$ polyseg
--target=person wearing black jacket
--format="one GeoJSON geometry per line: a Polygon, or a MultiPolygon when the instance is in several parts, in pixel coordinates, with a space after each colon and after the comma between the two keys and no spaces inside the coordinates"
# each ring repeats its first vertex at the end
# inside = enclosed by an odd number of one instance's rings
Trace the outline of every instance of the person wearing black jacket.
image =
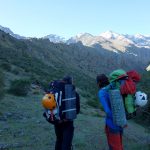
{"type": "MultiPolygon", "coordinates": [[[[56,137],[55,150],[72,150],[72,142],[74,134],[74,122],[73,118],[72,120],[65,119],[64,115],[66,114],[64,112],[63,115],[61,117],[62,119],[56,123],[54,123],[54,126],[56,137]]],[[[79,114],[80,110],[80,98],[78,93],[76,92],[75,87],[72,82],[72,77],[68,76],[66,76],[60,81],[59,82],[59,87],[62,92],[62,99],[65,99],[65,86],[66,84],[69,85],[71,84],[73,87],[74,92],[75,90],[75,95],[76,99],[75,97],[76,107],[76,114],[79,114]]],[[[62,103],[60,109],[61,111],[64,110],[65,106],[64,102],[62,100],[62,103]]],[[[51,123],[48,119],[47,121],[49,121],[51,123]]],[[[45,118],[45,115],[44,116],[45,118]]]]}
{"type": "MultiPolygon", "coordinates": [[[[72,143],[74,132],[74,127],[73,120],[65,120],[65,119],[60,123],[56,124],[55,127],[56,139],[55,150],[71,150],[72,148],[72,143]]],[[[76,113],[79,114],[80,110],[80,98],[78,93],[76,91],[76,113]]],[[[67,76],[65,77],[64,77],[62,81],[66,84],[72,84],[72,78],[68,76],[67,76]]]]}

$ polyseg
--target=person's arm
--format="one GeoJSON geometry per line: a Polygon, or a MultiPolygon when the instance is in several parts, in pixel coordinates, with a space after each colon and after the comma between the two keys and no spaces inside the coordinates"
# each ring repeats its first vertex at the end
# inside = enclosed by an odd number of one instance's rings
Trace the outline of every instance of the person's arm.
{"type": "Polygon", "coordinates": [[[98,93],[99,100],[103,107],[105,112],[107,115],[108,116],[110,116],[111,118],[112,114],[110,107],[108,103],[108,97],[109,99],[107,91],[103,90],[100,90],[98,93]]]}

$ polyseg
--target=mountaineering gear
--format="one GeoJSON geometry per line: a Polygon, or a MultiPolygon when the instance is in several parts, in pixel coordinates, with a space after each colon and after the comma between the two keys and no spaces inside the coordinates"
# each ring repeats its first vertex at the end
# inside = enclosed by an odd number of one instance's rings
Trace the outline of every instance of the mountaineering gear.
{"type": "Polygon", "coordinates": [[[125,127],[127,124],[126,116],[124,106],[123,99],[119,89],[109,89],[110,102],[113,116],[113,121],[115,125],[116,123],[116,125],[121,127],[125,127]]]}
{"type": "Polygon", "coordinates": [[[135,105],[141,106],[142,107],[146,105],[148,101],[147,96],[146,94],[140,91],[138,91],[137,93],[136,91],[135,98],[136,98],[135,101],[135,105]]]}
{"type": "Polygon", "coordinates": [[[76,111],[76,93],[72,84],[66,84],[65,87],[65,99],[61,99],[63,100],[61,101],[65,103],[65,110],[62,110],[62,114],[63,112],[65,116],[65,120],[66,119],[72,120],[75,119],[77,114],[76,111]]]}
{"type": "Polygon", "coordinates": [[[48,91],[47,92],[43,98],[42,103],[45,109],[43,116],[45,117],[48,122],[53,124],[58,123],[61,119],[60,112],[60,108],[62,93],[60,90],[60,85],[59,81],[54,81],[50,83],[50,90],[48,91]],[[48,100],[45,98],[48,97],[48,100]],[[52,106],[55,104],[55,107],[52,106]]]}
{"type": "Polygon", "coordinates": [[[122,78],[122,79],[127,77],[128,76],[124,70],[120,69],[116,70],[115,70],[111,73],[110,73],[109,77],[109,81],[112,82],[122,78]]]}
{"type": "Polygon", "coordinates": [[[124,104],[126,109],[129,114],[130,114],[134,112],[135,112],[135,108],[134,99],[134,95],[128,94],[127,96],[123,97],[124,99],[124,104]]]}
{"type": "Polygon", "coordinates": [[[139,81],[141,77],[140,76],[136,71],[132,70],[126,73],[124,70],[120,69],[114,71],[109,75],[109,79],[111,83],[111,84],[115,85],[120,91],[123,98],[125,110],[127,119],[131,119],[132,117],[136,115],[136,109],[134,103],[134,95],[136,91],[136,82],[138,82],[139,81]]]}
{"type": "Polygon", "coordinates": [[[135,94],[136,90],[136,86],[132,79],[128,78],[124,80],[119,81],[121,82],[120,89],[120,91],[122,95],[127,94],[135,94]]]}
{"type": "Polygon", "coordinates": [[[74,130],[73,121],[67,121],[69,122],[64,122],[60,124],[55,125],[55,131],[57,139],[55,145],[55,150],[71,150],[73,137],[74,130]]]}
{"type": "Polygon", "coordinates": [[[139,82],[141,78],[140,74],[135,71],[136,70],[132,70],[127,72],[128,77],[125,81],[125,84],[124,85],[126,86],[122,86],[122,88],[121,92],[123,96],[126,110],[126,115],[127,119],[130,119],[134,117],[135,115],[136,117],[136,110],[134,102],[134,97],[136,90],[136,83],[139,82]],[[123,93],[123,89],[124,87],[124,91],[123,93]]]}
{"type": "Polygon", "coordinates": [[[128,77],[129,77],[135,82],[139,82],[141,78],[140,74],[135,71],[136,70],[132,70],[127,72],[128,77]]]}
{"type": "Polygon", "coordinates": [[[56,108],[56,104],[55,95],[51,93],[49,93],[45,95],[42,100],[42,104],[45,109],[48,109],[52,111],[53,110],[56,108]]]}
{"type": "MultiPolygon", "coordinates": [[[[49,102],[51,101],[44,101],[43,99],[42,103],[46,105],[43,105],[45,109],[45,116],[47,117],[46,120],[53,124],[56,123],[60,122],[60,121],[65,119],[70,120],[74,120],[76,118],[76,114],[79,113],[79,103],[77,98],[79,98],[79,95],[76,93],[74,85],[70,84],[67,83],[63,81],[58,81],[58,80],[50,83],[50,89],[46,95],[48,94],[50,95],[51,93],[51,99],[54,100],[55,100],[56,105],[55,109],[53,109],[49,107],[50,103],[47,102],[49,102]],[[47,106],[47,103],[48,103],[48,108],[47,106]]],[[[54,102],[53,100],[51,103],[54,102]]],[[[69,82],[70,83],[70,79],[69,82]]]]}

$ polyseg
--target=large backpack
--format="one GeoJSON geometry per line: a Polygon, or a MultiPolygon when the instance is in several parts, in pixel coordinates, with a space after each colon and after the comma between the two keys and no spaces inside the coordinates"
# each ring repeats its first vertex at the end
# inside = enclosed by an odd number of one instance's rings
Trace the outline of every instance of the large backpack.
{"type": "Polygon", "coordinates": [[[127,119],[131,119],[132,117],[136,115],[136,110],[134,102],[134,95],[136,92],[136,82],[138,82],[139,81],[141,77],[140,76],[136,71],[132,70],[128,72],[123,71],[125,70],[120,69],[113,71],[109,76],[109,78],[110,82],[116,85],[116,89],[117,87],[120,91],[121,96],[122,94],[125,109],[126,117],[127,119]]]}
{"type": "Polygon", "coordinates": [[[120,92],[120,91],[115,84],[116,83],[112,83],[106,87],[108,91],[110,100],[110,102],[112,113],[113,120],[114,124],[118,125],[116,126],[124,127],[128,124],[127,123],[125,111],[123,100],[122,96],[120,92]]]}
{"type": "Polygon", "coordinates": [[[44,116],[46,117],[47,121],[53,124],[60,122],[65,119],[66,120],[72,120],[76,118],[76,95],[74,87],[72,84],[65,84],[64,82],[60,81],[54,81],[50,83],[50,89],[46,92],[48,93],[43,97],[47,96],[46,95],[52,95],[47,97],[48,99],[44,101],[44,99],[41,101],[46,103],[48,107],[46,107],[43,105],[45,109],[44,116]],[[53,104],[55,107],[52,108],[49,106],[52,101],[54,102],[55,100],[55,105],[53,104]]]}

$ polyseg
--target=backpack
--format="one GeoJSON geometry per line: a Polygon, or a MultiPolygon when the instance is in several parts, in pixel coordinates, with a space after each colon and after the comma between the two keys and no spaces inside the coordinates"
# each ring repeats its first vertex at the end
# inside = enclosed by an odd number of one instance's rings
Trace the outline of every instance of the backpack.
{"type": "Polygon", "coordinates": [[[76,117],[76,95],[74,86],[71,84],[65,84],[64,82],[60,81],[57,80],[50,83],[50,89],[48,90],[46,95],[49,95],[49,100],[46,101],[45,102],[43,97],[42,103],[44,101],[47,105],[45,106],[44,104],[43,106],[45,109],[43,116],[45,117],[47,121],[53,124],[59,123],[60,122],[65,119],[68,120],[74,120],[76,117]],[[53,104],[55,107],[52,108],[52,105],[51,107],[48,105],[52,104],[52,101],[56,104],[55,105],[53,104]]]}
{"type": "Polygon", "coordinates": [[[125,74],[127,74],[127,77],[121,81],[124,81],[121,83],[121,87],[120,88],[122,96],[124,94],[135,94],[136,92],[136,83],[140,81],[141,78],[140,73],[139,75],[136,71],[132,70],[130,71],[129,71],[125,74]]]}
{"type": "Polygon", "coordinates": [[[132,117],[136,116],[136,110],[134,102],[134,96],[136,92],[136,82],[138,82],[139,81],[141,77],[140,76],[136,71],[132,70],[128,72],[123,71],[125,70],[119,69],[114,71],[110,74],[109,79],[111,83],[115,83],[116,89],[117,87],[120,91],[121,96],[122,95],[125,111],[127,120],[132,118],[132,117]]]}
{"type": "Polygon", "coordinates": [[[122,82],[120,86],[120,90],[124,100],[124,103],[126,112],[126,116],[128,120],[136,116],[136,112],[135,99],[135,94],[137,90],[136,89],[136,83],[140,81],[141,77],[139,73],[134,70],[129,71],[127,73],[128,77],[124,80],[120,81],[122,82]]]}
{"type": "Polygon", "coordinates": [[[128,124],[127,123],[125,111],[123,100],[122,96],[119,89],[117,88],[116,87],[115,83],[112,83],[106,87],[108,90],[110,101],[110,102],[112,113],[113,120],[114,124],[118,125],[116,126],[124,127],[128,124]]]}
{"type": "Polygon", "coordinates": [[[46,91],[46,93],[42,99],[42,104],[44,108],[44,112],[43,115],[46,119],[49,122],[53,124],[54,124],[60,121],[61,120],[60,115],[60,109],[61,101],[62,93],[59,86],[60,86],[59,83],[59,81],[55,81],[51,82],[49,86],[50,88],[50,89],[46,91]]]}

